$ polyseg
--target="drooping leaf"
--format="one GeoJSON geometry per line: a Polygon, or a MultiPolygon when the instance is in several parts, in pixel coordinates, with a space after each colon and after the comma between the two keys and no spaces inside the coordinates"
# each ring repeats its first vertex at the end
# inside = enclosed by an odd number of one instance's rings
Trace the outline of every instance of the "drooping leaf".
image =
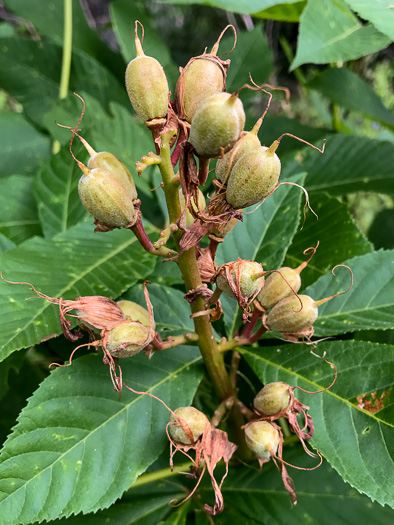
{"type": "Polygon", "coordinates": [[[156,32],[151,22],[151,18],[146,7],[140,4],[126,0],[117,0],[110,3],[110,10],[113,26],[124,60],[127,63],[136,57],[134,37],[134,21],[138,20],[143,24],[145,32],[145,37],[143,43],[144,52],[147,56],[151,56],[158,60],[164,69],[170,84],[172,90],[174,89],[177,78],[179,74],[178,69],[173,62],[169,50],[162,40],[156,32]]]}
{"type": "MultiPolygon", "coordinates": [[[[161,335],[164,340],[167,331],[169,335],[176,335],[187,332],[194,331],[194,327],[193,322],[190,318],[190,309],[184,298],[184,293],[179,290],[160,284],[152,284],[147,286],[154,311],[154,316],[157,330],[161,335]]],[[[142,284],[134,287],[123,296],[123,298],[136,302],[146,308],[142,284]]],[[[170,262],[165,264],[174,264],[170,262]]]]}
{"type": "Polygon", "coordinates": [[[313,78],[308,84],[309,87],[319,91],[332,102],[348,110],[359,112],[390,127],[394,127],[394,116],[383,104],[380,98],[367,83],[356,74],[348,69],[344,68],[328,68],[313,78]]]}
{"type": "MultiPolygon", "coordinates": [[[[239,222],[223,243],[218,248],[216,261],[218,265],[232,261],[236,261],[239,257],[248,260],[253,260],[262,264],[265,270],[277,269],[283,260],[286,251],[296,231],[300,215],[299,207],[302,197],[302,191],[298,188],[291,186],[282,186],[257,209],[253,211],[249,208],[245,211],[253,213],[244,214],[243,222],[239,222]]],[[[235,300],[223,295],[221,299],[225,314],[225,322],[230,336],[234,334],[239,313],[239,309],[235,300]]],[[[305,176],[301,174],[288,179],[284,170],[280,180],[294,182],[302,185],[305,176]]]]}
{"type": "MultiPolygon", "coordinates": [[[[1,454],[0,473],[0,510],[4,525],[10,525],[54,518],[81,512],[91,512],[107,507],[116,501],[159,455],[168,442],[165,429],[170,414],[157,400],[144,396],[132,394],[124,388],[121,399],[113,389],[107,368],[98,354],[77,359],[69,369],[58,369],[43,382],[19,417],[18,424],[8,439],[1,454]]],[[[136,389],[152,393],[174,408],[190,403],[202,376],[202,371],[199,365],[201,358],[197,350],[184,346],[182,350],[174,349],[153,357],[151,361],[141,354],[122,361],[123,382],[136,389]]]]}
{"type": "MultiPolygon", "coordinates": [[[[19,247],[0,254],[0,267],[5,278],[9,280],[31,282],[37,289],[50,296],[74,299],[79,296],[94,295],[105,295],[114,299],[140,279],[144,279],[154,267],[155,261],[145,252],[131,232],[126,230],[95,234],[90,224],[83,223],[52,239],[33,238],[19,247]]],[[[19,348],[27,347],[60,333],[58,308],[47,301],[38,298],[26,302],[26,298],[35,296],[26,286],[0,283],[0,361],[19,348]]]]}
{"type": "Polygon", "coordinates": [[[40,235],[41,231],[40,223],[38,217],[36,204],[33,195],[33,180],[30,176],[24,175],[12,175],[1,179],[2,189],[0,193],[0,207],[1,211],[0,224],[0,233],[4,234],[9,240],[17,244],[35,235],[40,235]]]}
{"type": "Polygon", "coordinates": [[[49,138],[39,132],[30,124],[25,119],[21,114],[10,112],[0,112],[0,153],[2,161],[1,177],[16,174],[21,175],[33,173],[38,169],[40,163],[49,152],[49,138]]]}
{"type": "MultiPolygon", "coordinates": [[[[47,0],[44,2],[26,2],[23,0],[5,0],[4,4],[8,9],[32,24],[38,32],[55,40],[58,44],[62,45],[63,41],[63,32],[64,16],[62,6],[54,0],[47,0]]],[[[102,63],[115,74],[121,74],[123,63],[121,57],[107,46],[94,30],[92,30],[87,22],[79,1],[77,0],[72,0],[72,8],[73,36],[72,40],[73,50],[78,48],[87,53],[102,63]]]]}
{"type": "Polygon", "coordinates": [[[343,0],[325,0],[324,2],[314,1],[309,1],[300,18],[299,36],[296,56],[291,65],[291,70],[305,63],[316,63],[320,64],[341,61],[353,60],[365,55],[376,52],[388,46],[391,41],[371,24],[363,26],[357,18],[347,7],[343,0]]]}
{"type": "MultiPolygon", "coordinates": [[[[394,329],[394,267],[393,260],[394,250],[373,252],[343,262],[351,268],[354,278],[353,288],[346,294],[335,298],[319,307],[319,315],[314,325],[316,337],[326,336],[370,329],[374,330],[394,329]]],[[[304,293],[311,296],[315,301],[345,290],[350,286],[350,276],[346,268],[338,268],[335,272],[335,277],[329,272],[306,289],[304,293]]]]}
{"type": "MultiPolygon", "coordinates": [[[[7,91],[20,102],[29,118],[41,125],[43,116],[58,103],[59,90],[58,86],[62,56],[62,48],[56,44],[47,42],[42,43],[27,39],[14,37],[16,38],[2,38],[0,45],[0,86],[7,91]],[[17,55],[18,60],[14,60],[17,55]]],[[[118,79],[109,71],[92,57],[79,50],[74,50],[70,76],[70,92],[74,91],[78,93],[84,91],[93,96],[108,110],[110,101],[115,101],[128,107],[128,98],[125,90],[118,79]]]]}
{"type": "MultiPolygon", "coordinates": [[[[374,413],[358,408],[356,397],[366,393],[393,388],[394,346],[354,341],[329,341],[318,344],[318,353],[328,352],[326,358],[336,365],[338,372],[338,378],[334,386],[328,391],[314,395],[295,390],[296,397],[309,406],[316,429],[312,439],[313,446],[317,448],[337,471],[345,481],[381,504],[394,506],[394,480],[390,473],[393,469],[394,421],[381,417],[379,412],[374,413]]],[[[323,361],[308,353],[308,346],[290,344],[285,346],[255,349],[243,349],[242,354],[263,383],[281,380],[293,386],[299,386],[310,391],[317,391],[326,387],[332,382],[334,370],[323,361]]]]}
{"type": "Polygon", "coordinates": [[[304,250],[320,242],[316,254],[301,275],[303,288],[314,282],[337,264],[339,264],[352,257],[372,252],[372,246],[355,224],[346,205],[336,198],[325,195],[311,197],[311,205],[320,218],[316,221],[312,220],[307,221],[304,228],[296,233],[286,255],[284,265],[295,268],[308,258],[308,255],[303,255],[304,250]]]}
{"type": "MultiPolygon", "coordinates": [[[[65,231],[89,216],[81,204],[78,195],[78,183],[81,176],[81,171],[78,166],[71,157],[69,151],[62,148],[58,155],[51,156],[46,163],[38,173],[35,179],[34,189],[41,225],[43,229],[45,237],[52,237],[57,234],[65,231]]],[[[77,158],[81,159],[82,147],[75,151],[77,158]]]]}
{"type": "MultiPolygon", "coordinates": [[[[394,180],[391,167],[394,162],[394,144],[390,142],[384,142],[363,137],[349,136],[338,134],[327,138],[326,150],[324,154],[320,156],[316,155],[306,158],[302,165],[302,169],[308,173],[306,180],[306,187],[309,192],[317,191],[326,192],[336,196],[361,191],[372,191],[390,194],[394,193],[394,180]]],[[[300,170],[297,166],[294,170],[300,170]]]]}
{"type": "Polygon", "coordinates": [[[392,4],[386,0],[344,0],[348,5],[352,9],[362,18],[371,22],[379,31],[387,36],[392,41],[394,41],[394,13],[392,4]]]}

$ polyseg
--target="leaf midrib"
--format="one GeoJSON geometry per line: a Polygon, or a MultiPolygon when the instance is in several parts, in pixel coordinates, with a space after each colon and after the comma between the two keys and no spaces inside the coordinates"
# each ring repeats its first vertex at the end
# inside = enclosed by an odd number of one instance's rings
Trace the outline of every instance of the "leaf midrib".
{"type": "MultiPolygon", "coordinates": [[[[138,401],[144,397],[143,395],[138,395],[128,404],[123,406],[123,408],[112,415],[102,423],[87,434],[80,440],[56,458],[52,463],[48,465],[42,470],[29,479],[23,484],[18,487],[15,491],[8,494],[4,499],[0,501],[0,506],[10,497],[14,496],[19,490],[26,487],[29,483],[49,469],[52,469],[54,464],[58,463],[65,456],[70,453],[73,449],[82,444],[85,444],[86,440],[103,427],[108,424],[114,419],[133,406],[138,401]]],[[[150,393],[164,384],[185,369],[194,365],[200,361],[203,357],[199,356],[193,360],[183,364],[182,366],[169,374],[146,390],[147,393],[150,393]]],[[[0,465],[4,464],[9,460],[18,456],[9,456],[4,462],[0,463],[0,465]]],[[[18,430],[16,426],[14,430],[18,430]]]]}

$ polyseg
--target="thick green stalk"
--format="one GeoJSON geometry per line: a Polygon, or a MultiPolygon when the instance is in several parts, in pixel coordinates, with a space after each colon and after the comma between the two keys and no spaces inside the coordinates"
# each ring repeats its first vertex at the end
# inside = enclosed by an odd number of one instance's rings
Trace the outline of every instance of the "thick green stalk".
{"type": "MultiPolygon", "coordinates": [[[[64,0],[64,13],[63,36],[63,48],[62,63],[59,93],[59,99],[63,99],[67,96],[69,85],[72,51],[72,31],[73,27],[72,18],[72,0],[64,0]]],[[[60,144],[57,140],[53,142],[52,151],[55,154],[59,152],[60,148],[60,144]]]]}
{"type": "MultiPolygon", "coordinates": [[[[219,350],[208,315],[194,317],[195,331],[198,335],[198,345],[210,379],[219,398],[223,401],[231,397],[237,397],[225,367],[223,355],[219,350]]],[[[171,162],[169,142],[173,132],[161,134],[161,143],[160,154],[162,161],[159,166],[163,180],[163,186],[171,224],[176,222],[181,213],[178,193],[179,185],[179,179],[175,176],[171,162]]],[[[193,290],[202,285],[200,274],[198,269],[195,248],[193,247],[181,255],[177,260],[187,291],[193,290]]],[[[236,403],[230,413],[230,422],[233,432],[237,437],[237,442],[240,447],[239,452],[242,456],[246,455],[244,439],[244,434],[240,427],[244,424],[244,419],[236,403]]],[[[200,296],[191,306],[192,313],[204,311],[204,299],[200,296]]],[[[175,241],[179,242],[182,232],[178,231],[174,234],[175,241]]]]}

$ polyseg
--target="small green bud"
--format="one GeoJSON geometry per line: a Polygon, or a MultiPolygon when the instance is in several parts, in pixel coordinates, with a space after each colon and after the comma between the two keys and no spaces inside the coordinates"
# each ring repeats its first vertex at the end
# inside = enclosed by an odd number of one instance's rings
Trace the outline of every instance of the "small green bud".
{"type": "Polygon", "coordinates": [[[283,382],[274,382],[264,386],[256,396],[253,402],[254,407],[258,412],[264,416],[273,416],[278,414],[285,410],[289,407],[291,399],[290,394],[289,387],[290,386],[283,382]]]}
{"type": "MultiPolygon", "coordinates": [[[[193,196],[191,199],[193,207],[196,212],[199,210],[203,211],[206,205],[205,198],[201,190],[198,190],[198,208],[196,205],[193,196]]],[[[189,210],[186,213],[186,227],[189,228],[193,223],[195,219],[192,215],[189,210]]],[[[179,199],[181,212],[184,210],[186,203],[184,196],[181,189],[179,189],[179,199]]]]}
{"type": "Polygon", "coordinates": [[[239,259],[239,260],[232,263],[228,263],[219,268],[217,277],[216,278],[216,284],[221,291],[232,298],[236,297],[231,288],[226,275],[226,267],[230,265],[231,276],[237,288],[239,287],[240,293],[242,297],[251,298],[261,289],[264,283],[264,272],[261,264],[253,261],[248,261],[239,259]]]}
{"type": "Polygon", "coordinates": [[[266,279],[264,285],[257,298],[262,307],[268,310],[284,298],[294,294],[291,288],[297,293],[301,286],[301,277],[297,271],[289,267],[282,267],[276,272],[271,273],[266,279]]]}
{"type": "MultiPolygon", "coordinates": [[[[120,308],[125,315],[129,318],[134,321],[139,321],[143,325],[147,327],[151,327],[150,326],[149,312],[145,308],[138,304],[134,302],[127,300],[121,300],[117,302],[117,303],[120,308]]],[[[153,320],[153,329],[155,329],[155,323],[153,320]]]]}
{"type": "Polygon", "coordinates": [[[130,357],[135,355],[145,348],[147,344],[150,330],[149,331],[149,326],[144,326],[141,322],[130,320],[120,324],[109,331],[106,346],[107,350],[115,357],[120,358],[130,357]],[[131,344],[123,346],[126,342],[131,344]]]}
{"type": "Polygon", "coordinates": [[[270,423],[266,421],[254,421],[246,425],[245,430],[245,437],[247,446],[254,452],[259,459],[264,460],[269,460],[272,454],[276,455],[280,441],[280,435],[278,430],[270,423]]]}
{"type": "Polygon", "coordinates": [[[132,220],[134,216],[134,209],[132,196],[121,182],[107,171],[101,168],[95,168],[89,171],[86,167],[81,167],[83,174],[79,181],[78,190],[81,202],[85,209],[98,220],[108,225],[120,228],[128,225],[132,220]]]}
{"type": "Polygon", "coordinates": [[[316,302],[313,299],[306,295],[298,295],[299,299],[293,295],[279,301],[271,310],[267,316],[266,325],[272,330],[282,333],[296,334],[301,331],[312,326],[318,316],[318,310],[316,302]],[[302,310],[301,308],[300,299],[302,303],[302,310]]]}
{"type": "Polygon", "coordinates": [[[220,155],[222,149],[225,149],[233,143],[239,136],[243,130],[245,122],[245,115],[242,103],[237,95],[223,92],[211,96],[204,101],[198,108],[192,120],[190,132],[190,141],[199,156],[208,158],[220,155]]]}
{"type": "Polygon", "coordinates": [[[125,165],[114,155],[108,152],[99,152],[91,156],[87,164],[88,169],[100,168],[105,170],[121,182],[126,189],[130,192],[131,197],[133,200],[137,199],[137,193],[134,181],[131,174],[125,165]]]}
{"type": "Polygon", "coordinates": [[[229,179],[231,169],[234,167],[237,161],[245,154],[250,151],[258,149],[261,145],[260,141],[257,136],[257,135],[252,132],[246,132],[244,136],[238,141],[230,151],[225,154],[223,158],[218,159],[215,170],[215,175],[217,180],[227,183],[229,179]],[[234,150],[238,146],[240,147],[234,156],[234,150]],[[230,167],[230,161],[231,163],[231,168],[230,167]]]}
{"type": "Polygon", "coordinates": [[[172,439],[177,443],[185,445],[193,445],[203,433],[209,419],[201,412],[193,407],[189,406],[187,407],[180,407],[174,411],[176,415],[184,419],[190,428],[194,439],[193,444],[180,425],[178,419],[171,415],[170,421],[175,423],[168,426],[169,432],[172,439]]]}
{"type": "Polygon", "coordinates": [[[227,183],[226,200],[233,208],[238,209],[250,206],[259,202],[272,192],[278,183],[281,169],[281,164],[279,159],[275,152],[277,146],[275,142],[270,148],[262,146],[255,150],[250,150],[242,156],[232,168],[227,183]]]}
{"type": "Polygon", "coordinates": [[[162,66],[155,58],[147,56],[143,53],[141,42],[138,37],[137,32],[137,23],[136,21],[135,38],[137,57],[130,62],[127,67],[125,77],[126,88],[132,105],[137,114],[145,121],[148,121],[157,118],[164,118],[167,113],[169,94],[168,82],[162,66]]]}

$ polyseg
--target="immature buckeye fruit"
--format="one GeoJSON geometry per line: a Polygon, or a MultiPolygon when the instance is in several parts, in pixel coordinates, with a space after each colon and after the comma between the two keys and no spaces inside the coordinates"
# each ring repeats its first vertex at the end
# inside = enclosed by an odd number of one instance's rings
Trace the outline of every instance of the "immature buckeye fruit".
{"type": "Polygon", "coordinates": [[[275,143],[269,148],[262,146],[257,149],[247,151],[237,162],[231,170],[227,183],[226,200],[233,208],[238,209],[250,206],[259,202],[269,195],[276,186],[280,175],[281,167],[281,163],[275,151],[279,145],[275,143]]]}
{"type": "Polygon", "coordinates": [[[265,280],[264,286],[258,295],[257,299],[263,308],[267,310],[286,297],[292,295],[300,289],[301,285],[301,278],[297,270],[289,267],[282,267],[276,272],[271,273],[265,280]]]}
{"type": "Polygon", "coordinates": [[[122,183],[109,172],[101,168],[95,168],[91,170],[87,169],[83,169],[83,174],[79,181],[78,190],[81,202],[85,209],[99,221],[111,226],[120,228],[128,225],[134,217],[134,209],[132,196],[122,183]]]}
{"type": "Polygon", "coordinates": [[[306,295],[298,295],[299,299],[295,296],[290,296],[277,303],[271,310],[267,316],[266,325],[272,330],[282,333],[297,333],[312,326],[318,316],[318,311],[317,304],[313,299],[306,295]],[[301,308],[300,299],[302,303],[302,310],[301,308]]]}
{"type": "Polygon", "coordinates": [[[141,322],[129,320],[115,327],[109,331],[106,346],[107,350],[115,357],[120,358],[130,357],[135,355],[145,348],[149,340],[150,331],[148,326],[143,325],[141,322]]]}
{"type": "Polygon", "coordinates": [[[226,273],[226,266],[230,267],[230,274],[237,289],[242,297],[251,298],[260,290],[264,283],[264,272],[262,266],[258,263],[253,261],[239,260],[237,262],[224,264],[219,271],[216,280],[217,287],[225,294],[232,298],[236,297],[228,281],[226,273]]]}
{"type": "MultiPolygon", "coordinates": [[[[121,300],[116,303],[120,308],[126,317],[127,317],[131,320],[135,321],[139,321],[143,326],[149,327],[150,323],[149,312],[145,308],[138,304],[134,302],[127,300],[121,300]]],[[[153,329],[155,329],[155,324],[153,320],[153,329]]]]}
{"type": "Polygon", "coordinates": [[[253,129],[251,132],[246,132],[234,146],[233,148],[217,161],[215,172],[216,179],[222,182],[227,182],[229,177],[230,171],[235,165],[238,160],[246,153],[253,150],[257,150],[261,145],[256,132],[256,134],[253,129]],[[235,154],[234,151],[238,148],[235,154]]]}
{"type": "Polygon", "coordinates": [[[170,422],[174,422],[174,424],[169,425],[169,432],[172,439],[177,443],[185,445],[193,445],[203,433],[206,425],[208,422],[208,418],[201,412],[195,408],[190,406],[188,407],[180,407],[174,411],[176,415],[184,419],[190,428],[194,439],[192,444],[190,440],[180,425],[178,419],[171,415],[170,422]]]}
{"type": "MultiPolygon", "coordinates": [[[[193,208],[196,212],[204,210],[206,205],[205,198],[201,190],[198,190],[198,208],[196,205],[193,196],[191,199],[193,208]]],[[[179,198],[181,213],[185,208],[186,202],[183,193],[181,189],[179,189],[179,198]]],[[[195,219],[188,209],[186,215],[186,227],[189,228],[193,223],[195,219]]]]}
{"type": "Polygon", "coordinates": [[[142,48],[141,42],[137,34],[137,25],[136,23],[135,40],[136,52],[137,56],[128,65],[126,70],[125,79],[126,87],[130,101],[135,111],[145,122],[157,118],[162,118],[166,116],[167,112],[169,93],[167,78],[161,65],[156,59],[145,55],[142,48]]]}
{"type": "Polygon", "coordinates": [[[223,92],[209,97],[199,106],[192,120],[190,134],[190,141],[199,156],[208,158],[220,155],[221,150],[225,149],[231,145],[239,136],[243,130],[245,122],[245,115],[242,103],[236,94],[231,94],[223,92]]]}
{"type": "Polygon", "coordinates": [[[88,169],[100,168],[106,170],[114,177],[119,180],[130,193],[131,197],[133,200],[137,199],[137,193],[134,181],[127,167],[113,154],[108,152],[97,152],[89,158],[87,165],[88,169]]]}
{"type": "Polygon", "coordinates": [[[276,455],[280,440],[280,435],[278,430],[270,423],[266,421],[254,421],[246,425],[245,430],[245,437],[247,446],[255,453],[258,458],[265,461],[270,459],[272,454],[276,455]]]}
{"type": "Polygon", "coordinates": [[[273,416],[285,410],[289,407],[291,399],[290,394],[289,387],[290,386],[283,382],[274,382],[264,386],[256,396],[253,402],[254,407],[258,412],[264,416],[273,416]]]}

